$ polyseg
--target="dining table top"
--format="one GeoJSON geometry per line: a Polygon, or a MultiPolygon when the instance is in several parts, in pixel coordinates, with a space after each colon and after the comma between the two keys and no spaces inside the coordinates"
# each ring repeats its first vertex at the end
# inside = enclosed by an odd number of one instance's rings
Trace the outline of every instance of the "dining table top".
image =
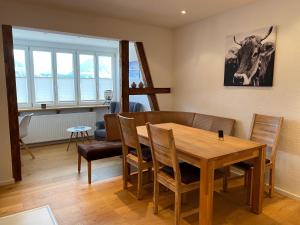
{"type": "MultiPolygon", "coordinates": [[[[181,151],[194,157],[204,160],[214,160],[218,159],[243,152],[248,150],[250,151],[254,149],[265,147],[265,144],[259,143],[245,139],[225,135],[223,139],[219,138],[217,133],[187,126],[174,123],[163,123],[159,124],[156,124],[156,126],[166,129],[172,129],[175,141],[177,151],[181,151]]],[[[148,140],[148,135],[147,131],[146,126],[138,126],[137,131],[139,138],[143,138],[148,140]]]]}

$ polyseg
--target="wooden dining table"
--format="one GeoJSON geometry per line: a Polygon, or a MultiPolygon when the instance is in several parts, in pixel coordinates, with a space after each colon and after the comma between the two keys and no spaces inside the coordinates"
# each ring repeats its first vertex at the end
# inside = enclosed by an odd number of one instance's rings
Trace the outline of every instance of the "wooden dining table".
{"type": "MultiPolygon", "coordinates": [[[[179,160],[187,162],[201,169],[200,183],[199,216],[199,225],[213,225],[213,205],[214,183],[214,170],[220,168],[226,167],[238,162],[250,159],[252,159],[254,164],[254,173],[252,187],[253,192],[251,200],[251,211],[256,214],[262,213],[264,188],[264,169],[266,153],[266,145],[259,143],[231,136],[225,136],[224,139],[219,139],[217,133],[199,129],[174,123],[164,123],[160,124],[155,124],[159,127],[167,129],[172,129],[174,136],[177,153],[179,160]]],[[[137,131],[140,143],[149,146],[148,136],[146,126],[138,126],[137,131]]]]}

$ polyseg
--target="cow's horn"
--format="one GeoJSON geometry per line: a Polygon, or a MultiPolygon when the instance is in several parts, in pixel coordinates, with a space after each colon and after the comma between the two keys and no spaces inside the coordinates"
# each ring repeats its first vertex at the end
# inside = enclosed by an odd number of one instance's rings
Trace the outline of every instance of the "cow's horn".
{"type": "Polygon", "coordinates": [[[267,35],[263,38],[262,38],[261,42],[268,38],[268,36],[272,33],[273,29],[273,26],[271,26],[269,30],[267,35]]]}
{"type": "Polygon", "coordinates": [[[242,46],[242,44],[236,41],[236,37],[234,35],[234,42],[238,45],[242,46]]]}

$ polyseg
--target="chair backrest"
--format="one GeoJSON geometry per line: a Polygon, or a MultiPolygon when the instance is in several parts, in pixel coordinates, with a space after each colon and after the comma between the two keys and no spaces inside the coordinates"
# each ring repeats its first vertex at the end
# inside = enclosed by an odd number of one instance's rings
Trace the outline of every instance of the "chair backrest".
{"type": "Polygon", "coordinates": [[[174,173],[174,177],[177,184],[181,181],[181,176],[179,168],[178,159],[177,157],[175,143],[172,129],[164,129],[154,125],[153,125],[149,123],[146,124],[151,148],[153,164],[154,164],[154,173],[157,174],[162,166],[168,166],[172,168],[174,173]]]}
{"type": "Polygon", "coordinates": [[[123,146],[124,152],[123,152],[125,155],[128,154],[128,148],[133,148],[137,150],[137,155],[140,161],[141,159],[142,161],[142,155],[141,148],[139,142],[138,137],[135,120],[134,118],[130,118],[118,115],[119,122],[121,138],[123,146]]]}
{"type": "Polygon", "coordinates": [[[263,115],[258,114],[254,114],[252,124],[250,135],[250,140],[252,140],[260,143],[267,144],[267,149],[271,150],[270,155],[270,159],[272,163],[275,163],[280,133],[283,121],[283,117],[278,117],[263,115]]]}
{"type": "Polygon", "coordinates": [[[19,134],[21,139],[27,136],[28,134],[28,130],[31,119],[32,115],[33,117],[33,112],[32,114],[28,114],[21,118],[21,120],[19,124],[19,134]]]}

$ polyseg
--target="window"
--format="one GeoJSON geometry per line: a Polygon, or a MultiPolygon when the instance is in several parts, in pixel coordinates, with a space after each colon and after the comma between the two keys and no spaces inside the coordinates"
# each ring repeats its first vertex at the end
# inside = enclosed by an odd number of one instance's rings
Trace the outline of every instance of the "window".
{"type": "Polygon", "coordinates": [[[105,90],[116,90],[115,86],[116,72],[116,53],[117,49],[107,50],[104,52],[72,48],[68,49],[48,47],[45,43],[45,46],[39,47],[28,45],[17,46],[14,50],[15,69],[16,73],[17,95],[18,103],[19,107],[39,107],[42,102],[52,106],[61,105],[100,104],[104,102],[104,94],[105,90]]]}
{"type": "Polygon", "coordinates": [[[61,103],[74,102],[76,101],[75,84],[74,60],[74,54],[72,53],[58,52],[56,54],[56,60],[57,80],[57,84],[58,102],[61,103]]]}
{"type": "Polygon", "coordinates": [[[103,100],[104,100],[104,92],[107,90],[112,90],[113,92],[113,58],[110,56],[98,56],[98,69],[99,87],[99,91],[100,99],[103,100]]]}
{"type": "Polygon", "coordinates": [[[17,100],[20,105],[25,105],[29,104],[28,85],[27,62],[26,64],[26,51],[23,49],[14,49],[14,58],[16,78],[17,96],[17,100]]]}
{"type": "Polygon", "coordinates": [[[130,51],[129,58],[129,84],[132,84],[134,81],[138,86],[139,82],[143,81],[142,74],[140,69],[140,65],[138,59],[138,58],[134,44],[135,43],[130,42],[129,47],[129,53],[130,51]]]}
{"type": "Polygon", "coordinates": [[[95,101],[96,99],[96,92],[95,71],[95,60],[94,55],[82,54],[79,55],[80,76],[80,93],[81,101],[95,101]]]}
{"type": "Polygon", "coordinates": [[[33,52],[32,50],[33,62],[33,66],[34,84],[35,102],[38,103],[54,103],[54,95],[53,84],[54,78],[53,80],[52,52],[48,51],[42,51],[34,50],[33,52]]]}

